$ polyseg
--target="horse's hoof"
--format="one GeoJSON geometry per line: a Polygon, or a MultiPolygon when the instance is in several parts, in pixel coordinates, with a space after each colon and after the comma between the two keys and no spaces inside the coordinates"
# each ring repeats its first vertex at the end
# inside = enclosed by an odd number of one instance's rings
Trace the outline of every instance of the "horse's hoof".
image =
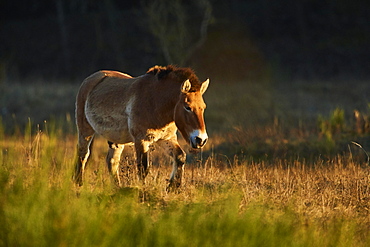
{"type": "Polygon", "coordinates": [[[168,180],[169,182],[169,183],[166,189],[166,192],[169,192],[167,193],[172,192],[179,191],[179,189],[181,185],[181,184],[182,183],[178,182],[172,180],[168,180]]]}

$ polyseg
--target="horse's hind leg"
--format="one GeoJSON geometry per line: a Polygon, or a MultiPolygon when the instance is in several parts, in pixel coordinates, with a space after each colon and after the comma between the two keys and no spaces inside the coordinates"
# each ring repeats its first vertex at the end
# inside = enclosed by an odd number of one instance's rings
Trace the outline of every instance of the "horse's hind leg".
{"type": "Polygon", "coordinates": [[[108,164],[108,169],[110,173],[112,178],[113,178],[114,182],[117,186],[121,187],[121,182],[119,177],[119,173],[120,161],[121,155],[124,148],[124,145],[122,144],[115,144],[111,142],[108,141],[109,148],[108,153],[106,158],[107,166],[108,164]]]}
{"type": "Polygon", "coordinates": [[[77,184],[82,187],[83,181],[83,173],[85,169],[86,165],[87,162],[90,155],[90,150],[94,137],[94,133],[90,134],[92,135],[83,136],[82,134],[79,134],[78,139],[77,152],[77,158],[76,162],[74,175],[73,178],[76,184],[77,184]]]}

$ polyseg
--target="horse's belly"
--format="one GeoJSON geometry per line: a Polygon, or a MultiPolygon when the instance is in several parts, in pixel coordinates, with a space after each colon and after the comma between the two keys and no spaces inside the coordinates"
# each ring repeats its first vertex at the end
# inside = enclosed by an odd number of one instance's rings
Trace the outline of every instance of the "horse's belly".
{"type": "Polygon", "coordinates": [[[92,112],[86,112],[86,116],[89,123],[95,131],[95,132],[112,142],[120,144],[128,143],[133,141],[128,129],[127,119],[123,116],[105,115],[107,116],[101,115],[97,115],[92,112]]]}

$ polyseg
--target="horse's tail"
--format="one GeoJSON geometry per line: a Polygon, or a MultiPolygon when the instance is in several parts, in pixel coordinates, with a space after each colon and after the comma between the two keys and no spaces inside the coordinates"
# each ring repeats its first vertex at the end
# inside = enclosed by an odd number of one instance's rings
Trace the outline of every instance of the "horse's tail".
{"type": "Polygon", "coordinates": [[[76,98],[76,108],[75,113],[78,135],[78,140],[76,161],[75,172],[73,176],[73,180],[81,187],[83,180],[83,173],[86,164],[90,155],[91,145],[93,141],[95,131],[89,123],[85,115],[85,105],[89,94],[93,89],[97,85],[101,82],[106,78],[106,74],[103,72],[96,72],[84,80],[81,85],[76,98]]]}

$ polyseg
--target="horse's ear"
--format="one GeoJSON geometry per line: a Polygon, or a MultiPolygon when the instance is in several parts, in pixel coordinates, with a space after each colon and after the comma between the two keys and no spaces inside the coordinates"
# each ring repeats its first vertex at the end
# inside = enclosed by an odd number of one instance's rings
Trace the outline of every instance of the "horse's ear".
{"type": "Polygon", "coordinates": [[[203,82],[200,89],[200,93],[203,94],[205,94],[203,93],[207,90],[209,83],[209,78],[203,82]]]}
{"type": "Polygon", "coordinates": [[[184,81],[181,87],[182,94],[183,93],[187,93],[189,92],[191,88],[191,84],[188,78],[186,81],[184,81]]]}

